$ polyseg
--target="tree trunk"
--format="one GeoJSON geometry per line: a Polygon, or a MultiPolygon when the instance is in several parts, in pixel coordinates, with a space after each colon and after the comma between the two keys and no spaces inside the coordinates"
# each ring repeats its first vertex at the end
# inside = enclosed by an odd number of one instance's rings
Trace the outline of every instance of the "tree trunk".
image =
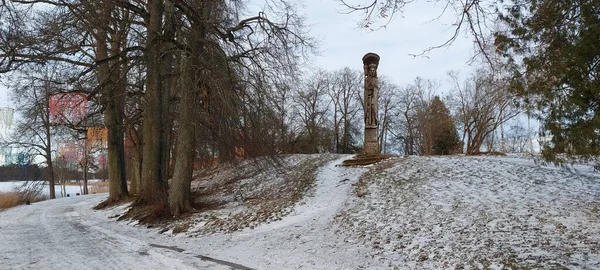
{"type": "MultiPolygon", "coordinates": [[[[161,179],[167,187],[172,165],[171,161],[172,139],[172,118],[171,120],[172,111],[171,96],[176,86],[175,80],[173,76],[176,56],[175,51],[172,45],[166,42],[161,43],[160,77],[162,78],[161,90],[161,127],[163,131],[161,135],[162,146],[160,159],[161,167],[165,169],[161,171],[161,179]]],[[[164,33],[162,37],[163,40],[175,40],[176,30],[177,25],[176,21],[180,19],[176,17],[174,5],[169,1],[165,1],[163,6],[164,20],[164,26],[163,24],[164,33]]]]}
{"type": "Polygon", "coordinates": [[[108,128],[108,148],[107,152],[109,173],[109,200],[120,200],[128,196],[127,186],[125,172],[125,160],[123,140],[123,118],[119,116],[114,102],[109,102],[110,104],[105,111],[105,119],[112,118],[109,123],[108,128]]]}
{"type": "MultiPolygon", "coordinates": [[[[121,75],[122,69],[119,64],[114,61],[105,61],[109,58],[108,39],[108,34],[106,31],[111,7],[108,5],[103,5],[104,20],[96,36],[97,43],[96,56],[101,63],[98,68],[99,81],[101,86],[102,100],[105,107],[104,116],[104,121],[108,131],[108,144],[107,157],[108,161],[109,195],[108,201],[118,201],[128,196],[125,172],[125,161],[123,138],[124,132],[123,125],[125,90],[126,85],[122,81],[121,75]]],[[[111,53],[116,56],[120,50],[121,43],[117,36],[112,36],[114,40],[111,40],[111,53]]]]}
{"type": "Polygon", "coordinates": [[[132,165],[129,167],[132,168],[131,189],[131,193],[134,194],[139,194],[140,192],[141,174],[141,148],[139,144],[137,144],[132,147],[132,165]]]}
{"type": "Polygon", "coordinates": [[[146,53],[147,63],[147,71],[145,101],[144,107],[143,130],[142,185],[138,204],[145,204],[158,206],[158,211],[167,210],[167,185],[166,180],[162,179],[163,173],[166,169],[161,161],[162,150],[165,149],[166,142],[161,140],[165,131],[161,124],[161,117],[164,117],[162,110],[162,89],[160,69],[161,69],[161,30],[164,7],[164,0],[149,0],[147,5],[149,12],[149,17],[146,24],[148,32],[146,53]]]}
{"type": "Polygon", "coordinates": [[[196,113],[197,95],[197,86],[195,83],[194,74],[192,65],[184,65],[184,75],[182,79],[181,100],[179,118],[179,128],[176,137],[176,152],[174,171],[169,197],[169,203],[171,214],[176,217],[183,213],[189,212],[192,208],[190,202],[190,193],[193,170],[193,164],[196,152],[195,123],[194,119],[197,119],[196,113]]]}
{"type": "Polygon", "coordinates": [[[85,138],[84,145],[84,154],[83,173],[83,189],[82,193],[85,195],[89,194],[88,185],[88,173],[89,161],[89,157],[88,142],[87,133],[85,138]]]}
{"type": "Polygon", "coordinates": [[[56,199],[55,188],[55,177],[51,151],[52,147],[51,133],[50,104],[50,95],[46,87],[45,100],[46,104],[45,105],[45,118],[47,121],[45,124],[46,141],[45,144],[46,145],[45,150],[45,156],[48,167],[49,173],[49,193],[50,199],[56,199]]]}
{"type": "Polygon", "coordinates": [[[46,154],[46,158],[48,166],[49,176],[48,183],[49,181],[49,193],[50,199],[54,199],[56,198],[55,191],[55,177],[53,163],[51,155],[52,154],[48,151],[46,154]]]}
{"type": "Polygon", "coordinates": [[[126,146],[128,154],[126,160],[131,164],[127,167],[129,174],[129,179],[130,183],[129,190],[129,194],[139,194],[141,179],[141,136],[134,126],[132,125],[127,127],[127,144],[126,146]]]}
{"type": "Polygon", "coordinates": [[[123,140],[124,136],[123,120],[124,106],[125,86],[121,83],[116,83],[109,91],[111,94],[105,112],[105,123],[108,129],[108,148],[107,153],[109,173],[109,200],[120,200],[128,196],[125,168],[125,157],[123,140]]]}
{"type": "Polygon", "coordinates": [[[340,151],[339,132],[339,124],[337,118],[338,118],[337,115],[338,108],[337,100],[334,100],[334,116],[333,120],[334,128],[334,141],[335,153],[339,153],[342,151],[340,151]]]}

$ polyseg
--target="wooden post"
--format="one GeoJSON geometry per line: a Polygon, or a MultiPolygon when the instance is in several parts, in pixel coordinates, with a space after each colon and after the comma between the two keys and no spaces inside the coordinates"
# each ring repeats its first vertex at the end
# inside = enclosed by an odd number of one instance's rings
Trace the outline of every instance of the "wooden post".
{"type": "Polygon", "coordinates": [[[377,134],[378,132],[378,94],[379,88],[378,84],[377,69],[380,58],[376,53],[368,53],[362,58],[364,70],[364,117],[365,128],[364,133],[364,154],[379,154],[379,143],[377,134]]]}

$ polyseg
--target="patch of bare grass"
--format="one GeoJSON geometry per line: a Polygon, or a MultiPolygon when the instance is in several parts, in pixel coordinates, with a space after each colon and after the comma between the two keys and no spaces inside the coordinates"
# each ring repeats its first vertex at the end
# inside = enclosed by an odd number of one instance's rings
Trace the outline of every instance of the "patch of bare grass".
{"type": "MultiPolygon", "coordinates": [[[[368,173],[363,174],[359,179],[359,180],[355,185],[354,191],[356,196],[360,198],[365,196],[369,194],[367,182],[371,179],[373,179],[373,176],[378,174],[394,166],[398,161],[403,159],[389,159],[394,156],[388,156],[384,158],[386,159],[381,159],[382,162],[377,163],[372,167],[370,168],[368,173]]],[[[349,160],[345,160],[343,165],[350,166],[345,164],[349,160]]]]}
{"type": "Polygon", "coordinates": [[[172,218],[168,208],[164,206],[160,205],[148,205],[143,202],[138,200],[139,201],[133,203],[125,215],[121,216],[116,220],[125,220],[129,219],[134,220],[138,220],[140,224],[145,224],[149,228],[164,226],[168,225],[172,218]]]}

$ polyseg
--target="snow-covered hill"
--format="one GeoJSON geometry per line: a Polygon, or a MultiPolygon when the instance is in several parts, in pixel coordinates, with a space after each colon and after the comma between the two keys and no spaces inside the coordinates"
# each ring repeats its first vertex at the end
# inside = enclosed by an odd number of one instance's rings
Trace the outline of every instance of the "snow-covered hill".
{"type": "Polygon", "coordinates": [[[279,171],[266,170],[261,172],[240,168],[219,171],[219,176],[211,176],[194,184],[211,202],[222,202],[166,229],[138,226],[133,222],[116,221],[116,217],[125,211],[126,205],[101,212],[90,209],[105,197],[94,195],[48,201],[0,212],[0,269],[79,269],[83,265],[91,269],[166,269],[398,269],[464,269],[539,268],[600,269],[600,176],[594,173],[539,166],[532,161],[520,158],[478,157],[421,157],[393,158],[368,167],[352,168],[340,166],[341,162],[351,156],[289,156],[286,168],[279,171]],[[290,204],[281,199],[287,195],[268,200],[258,197],[281,191],[292,196],[290,204]],[[224,179],[232,179],[225,190],[217,187],[224,179]],[[224,191],[242,190],[232,197],[224,191]],[[265,213],[266,219],[259,218],[255,213],[265,213]],[[234,178],[226,175],[239,171],[234,178]],[[223,222],[206,222],[216,218],[223,222]],[[184,230],[172,231],[183,226],[184,230]]]}
{"type": "Polygon", "coordinates": [[[371,247],[368,257],[374,261],[367,266],[397,267],[401,269],[425,268],[430,269],[500,269],[523,268],[528,267],[536,269],[600,269],[600,179],[598,175],[555,168],[537,166],[533,161],[516,158],[478,157],[454,157],[414,157],[394,159],[379,164],[371,169],[372,176],[362,178],[356,192],[365,195],[355,200],[356,204],[344,211],[336,222],[341,225],[339,233],[347,242],[371,247]]]}

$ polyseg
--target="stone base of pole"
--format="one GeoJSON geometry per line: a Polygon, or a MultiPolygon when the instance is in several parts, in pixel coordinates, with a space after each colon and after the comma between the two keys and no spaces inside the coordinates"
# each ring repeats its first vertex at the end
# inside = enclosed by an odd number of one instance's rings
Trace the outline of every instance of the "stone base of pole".
{"type": "Polygon", "coordinates": [[[379,151],[380,151],[379,144],[377,137],[377,128],[369,127],[365,129],[365,137],[364,148],[362,153],[358,154],[351,159],[345,160],[343,163],[344,166],[364,166],[380,162],[381,161],[393,157],[397,157],[396,155],[384,154],[380,154],[379,151]]]}
{"type": "Polygon", "coordinates": [[[365,128],[364,145],[363,153],[369,155],[379,154],[379,145],[377,133],[377,128],[365,128]]]}

